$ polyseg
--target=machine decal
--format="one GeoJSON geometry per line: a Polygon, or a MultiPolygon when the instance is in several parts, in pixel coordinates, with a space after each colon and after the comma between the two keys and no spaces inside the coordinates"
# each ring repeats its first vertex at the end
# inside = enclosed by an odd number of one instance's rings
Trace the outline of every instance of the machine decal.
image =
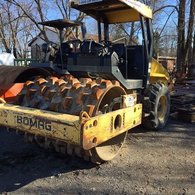
{"type": "Polygon", "coordinates": [[[16,118],[16,123],[20,125],[25,125],[30,127],[30,128],[34,127],[42,130],[51,131],[52,129],[51,123],[52,122],[41,119],[35,118],[35,119],[27,117],[22,117],[24,116],[17,115],[16,118]]]}

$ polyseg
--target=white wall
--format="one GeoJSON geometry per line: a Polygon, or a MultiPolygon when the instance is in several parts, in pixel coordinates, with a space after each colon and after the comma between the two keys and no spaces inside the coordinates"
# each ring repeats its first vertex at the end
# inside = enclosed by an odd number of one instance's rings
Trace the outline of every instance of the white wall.
{"type": "MultiPolygon", "coordinates": [[[[50,41],[54,43],[55,43],[59,44],[60,42],[58,33],[52,31],[48,29],[46,31],[47,36],[49,40],[50,41]]],[[[41,46],[41,45],[46,42],[43,40],[43,36],[40,37],[39,35],[36,40],[32,43],[32,46],[37,45],[41,46]]]]}
{"type": "MultiPolygon", "coordinates": [[[[42,51],[41,47],[43,43],[45,43],[44,39],[43,41],[43,36],[41,35],[42,36],[38,36],[36,40],[31,44],[31,55],[32,59],[41,60],[42,60],[45,54],[42,51]]],[[[59,36],[58,33],[53,31],[49,29],[47,29],[46,32],[47,36],[49,40],[50,41],[57,44],[60,44],[59,36]]]]}

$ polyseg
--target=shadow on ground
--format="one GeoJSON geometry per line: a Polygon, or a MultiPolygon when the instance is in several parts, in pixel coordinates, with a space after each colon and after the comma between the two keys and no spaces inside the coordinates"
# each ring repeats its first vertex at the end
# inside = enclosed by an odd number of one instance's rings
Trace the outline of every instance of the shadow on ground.
{"type": "Polygon", "coordinates": [[[65,173],[72,172],[76,175],[78,170],[89,169],[95,166],[91,163],[85,162],[81,159],[74,157],[64,156],[60,154],[56,153],[52,151],[48,151],[44,150],[33,144],[25,143],[22,136],[17,135],[13,132],[9,133],[5,130],[1,128],[0,144],[1,142],[0,153],[0,193],[14,191],[28,184],[35,180],[43,178],[52,177],[59,177],[59,175],[65,173]]]}

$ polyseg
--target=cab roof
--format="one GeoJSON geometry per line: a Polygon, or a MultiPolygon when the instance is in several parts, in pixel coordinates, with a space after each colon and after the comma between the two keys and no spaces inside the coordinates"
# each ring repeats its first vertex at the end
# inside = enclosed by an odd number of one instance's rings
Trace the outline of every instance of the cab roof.
{"type": "Polygon", "coordinates": [[[41,22],[39,24],[46,26],[47,26],[60,29],[71,27],[80,26],[82,25],[82,23],[78,21],[74,21],[66,19],[56,19],[58,20],[53,20],[41,22]]]}
{"type": "Polygon", "coordinates": [[[100,20],[100,22],[112,24],[120,23],[124,23],[134,21],[139,21],[140,19],[140,15],[144,16],[144,17],[152,19],[152,11],[149,7],[142,3],[138,1],[134,0],[70,0],[71,6],[71,7],[83,12],[97,20],[100,20]]]}

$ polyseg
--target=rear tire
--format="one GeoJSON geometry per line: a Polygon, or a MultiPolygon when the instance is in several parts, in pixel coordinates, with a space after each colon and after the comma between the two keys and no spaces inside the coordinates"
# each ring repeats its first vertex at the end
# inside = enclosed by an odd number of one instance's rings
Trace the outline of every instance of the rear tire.
{"type": "Polygon", "coordinates": [[[144,95],[146,100],[144,100],[143,109],[145,114],[146,113],[148,116],[144,118],[143,119],[143,126],[148,129],[157,130],[159,130],[165,127],[167,123],[169,117],[170,109],[170,96],[168,88],[165,84],[161,82],[156,82],[158,83],[150,84],[148,87],[145,91],[144,95]]]}

